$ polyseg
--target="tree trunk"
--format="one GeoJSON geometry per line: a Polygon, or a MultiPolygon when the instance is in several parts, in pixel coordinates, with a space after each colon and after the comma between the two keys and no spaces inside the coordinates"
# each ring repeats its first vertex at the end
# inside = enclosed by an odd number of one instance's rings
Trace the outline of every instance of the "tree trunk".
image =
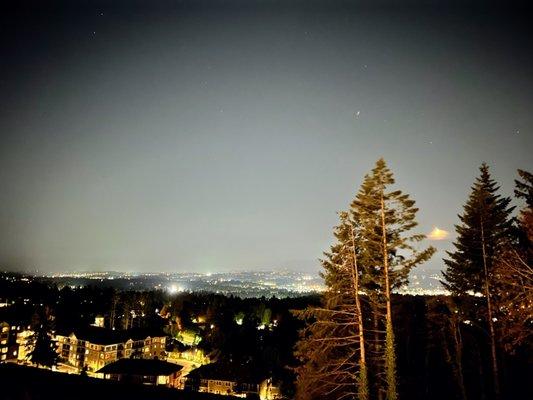
{"type": "Polygon", "coordinates": [[[484,288],[487,305],[487,315],[489,328],[489,332],[491,352],[491,357],[493,380],[493,384],[495,399],[499,399],[500,395],[499,378],[497,356],[495,334],[491,300],[490,293],[490,287],[487,263],[487,260],[485,244],[485,239],[483,221],[481,217],[481,231],[482,251],[485,283],[484,288]]]}
{"type": "Polygon", "coordinates": [[[110,315],[110,327],[113,331],[115,328],[116,314],[116,310],[118,302],[118,299],[116,294],[113,294],[112,301],[112,305],[110,315]]]}
{"type": "Polygon", "coordinates": [[[359,336],[360,356],[360,365],[359,378],[357,383],[358,393],[358,400],[369,400],[368,379],[368,373],[366,361],[365,346],[364,328],[362,310],[359,293],[359,276],[353,229],[350,225],[350,227],[353,257],[353,268],[351,269],[351,273],[354,290],[354,294],[357,316],[357,323],[359,336]]]}
{"type": "Polygon", "coordinates": [[[380,196],[381,216],[382,238],[383,268],[385,287],[386,311],[386,336],[385,341],[386,345],[385,364],[385,371],[387,383],[386,398],[388,400],[394,400],[398,399],[396,377],[396,365],[394,337],[392,320],[391,301],[391,293],[388,270],[388,257],[387,242],[385,220],[385,205],[382,191],[380,196]]]}
{"type": "MultiPolygon", "coordinates": [[[[381,352],[381,340],[379,318],[380,312],[379,308],[376,304],[372,304],[373,325],[374,335],[374,353],[379,355],[381,352]]],[[[383,396],[384,392],[381,384],[378,377],[378,379],[374,379],[374,388],[375,386],[377,400],[383,400],[383,396]]],[[[374,371],[373,375],[375,378],[378,374],[377,371],[374,371]]],[[[380,368],[379,363],[375,368],[377,369],[380,368]]]]}
{"type": "Polygon", "coordinates": [[[462,343],[462,339],[460,331],[460,327],[455,321],[451,321],[452,325],[451,327],[453,335],[455,351],[455,363],[454,374],[458,387],[461,400],[467,400],[464,382],[463,370],[462,361],[462,351],[463,347],[462,343]]]}

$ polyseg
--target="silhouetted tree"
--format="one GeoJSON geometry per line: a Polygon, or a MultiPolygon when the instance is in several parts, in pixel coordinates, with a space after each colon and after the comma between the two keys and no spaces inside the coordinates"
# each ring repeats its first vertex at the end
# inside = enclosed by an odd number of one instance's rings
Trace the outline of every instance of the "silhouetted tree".
{"type": "Polygon", "coordinates": [[[301,338],[296,347],[296,354],[302,364],[297,370],[297,399],[331,398],[335,399],[354,398],[365,400],[369,398],[368,378],[365,351],[365,339],[359,285],[361,274],[357,264],[358,242],[359,237],[354,232],[354,221],[349,219],[349,214],[345,212],[340,214],[340,223],[335,229],[334,234],[337,241],[325,255],[322,264],[323,270],[322,274],[327,288],[322,297],[322,307],[309,307],[301,312],[295,313],[309,323],[301,333],[301,338]]]}
{"type": "Polygon", "coordinates": [[[520,178],[515,180],[515,196],[520,199],[524,199],[526,204],[526,208],[533,209],[533,174],[529,172],[524,170],[518,169],[517,171],[520,178]]]}
{"type": "Polygon", "coordinates": [[[525,205],[521,211],[517,221],[518,242],[509,241],[496,258],[492,285],[495,290],[495,298],[500,339],[506,351],[513,353],[521,345],[529,341],[533,336],[533,268],[532,264],[533,258],[533,174],[518,169],[519,176],[524,180],[515,180],[516,185],[515,196],[525,201],[525,205]]]}
{"type": "Polygon", "coordinates": [[[463,370],[463,342],[461,328],[462,320],[459,315],[455,301],[450,296],[443,299],[439,298],[435,298],[428,301],[428,319],[430,323],[428,329],[430,337],[431,346],[438,349],[442,353],[446,364],[451,366],[452,375],[456,386],[457,398],[463,400],[467,400],[463,370]]]}
{"type": "Polygon", "coordinates": [[[341,222],[335,231],[336,242],[322,263],[324,270],[323,276],[327,287],[321,308],[309,308],[299,315],[312,320],[297,347],[297,353],[304,365],[299,370],[298,393],[319,393],[331,395],[335,393],[336,398],[355,396],[366,399],[369,395],[368,367],[365,349],[367,342],[363,320],[363,308],[361,304],[361,291],[365,292],[372,312],[374,339],[373,347],[375,358],[373,372],[378,398],[384,390],[388,400],[398,398],[396,362],[391,300],[392,288],[398,288],[406,284],[411,268],[429,259],[435,250],[431,247],[420,251],[414,246],[425,236],[407,233],[417,225],[415,218],[417,209],[407,195],[398,190],[389,190],[394,183],[393,175],[383,160],[379,159],[371,173],[367,175],[348,213],[341,213],[341,222]],[[382,373],[380,365],[384,365],[385,385],[380,384],[379,378],[382,373]],[[382,339],[380,326],[385,328],[385,347],[379,344],[382,339]]]}
{"type": "Polygon", "coordinates": [[[511,199],[498,194],[499,187],[490,175],[488,166],[483,163],[480,169],[481,175],[476,179],[462,215],[459,216],[461,224],[455,226],[458,236],[454,245],[456,250],[448,253],[449,259],[445,259],[446,270],[443,274],[444,278],[443,285],[455,295],[464,297],[479,294],[483,296],[484,303],[481,311],[477,301],[462,301],[462,312],[465,318],[471,320],[483,319],[488,327],[491,354],[492,376],[495,396],[499,397],[500,392],[495,329],[494,325],[495,311],[493,307],[491,284],[493,277],[495,261],[499,253],[512,237],[512,221],[510,217],[513,208],[509,206],[511,199]]]}
{"type": "MultiPolygon", "coordinates": [[[[352,205],[352,212],[358,216],[363,238],[362,264],[367,266],[365,279],[367,288],[376,294],[369,294],[369,298],[375,303],[384,305],[385,311],[385,345],[383,357],[386,386],[385,391],[387,400],[394,400],[398,398],[396,355],[392,313],[391,294],[393,288],[400,288],[408,282],[408,275],[413,267],[428,260],[436,250],[432,246],[422,250],[416,249],[416,244],[424,239],[425,235],[409,233],[417,224],[415,218],[418,210],[415,206],[415,201],[410,199],[408,194],[404,194],[401,190],[391,189],[395,182],[394,176],[383,159],[379,159],[371,173],[365,176],[363,183],[352,205]]],[[[378,310],[379,306],[373,309],[378,310]]]]}
{"type": "Polygon", "coordinates": [[[52,338],[52,333],[54,326],[54,318],[49,308],[47,307],[37,311],[32,319],[32,325],[33,335],[28,338],[27,345],[30,351],[28,357],[31,362],[41,366],[51,367],[57,364],[58,358],[58,354],[56,350],[56,345],[52,338]]]}

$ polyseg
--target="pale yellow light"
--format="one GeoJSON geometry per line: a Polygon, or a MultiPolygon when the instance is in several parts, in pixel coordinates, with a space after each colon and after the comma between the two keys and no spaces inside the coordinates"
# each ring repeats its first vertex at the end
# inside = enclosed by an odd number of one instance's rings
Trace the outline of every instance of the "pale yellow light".
{"type": "Polygon", "coordinates": [[[431,240],[435,240],[439,241],[440,240],[444,240],[448,238],[449,234],[449,232],[445,230],[435,227],[427,236],[427,238],[431,240]]]}

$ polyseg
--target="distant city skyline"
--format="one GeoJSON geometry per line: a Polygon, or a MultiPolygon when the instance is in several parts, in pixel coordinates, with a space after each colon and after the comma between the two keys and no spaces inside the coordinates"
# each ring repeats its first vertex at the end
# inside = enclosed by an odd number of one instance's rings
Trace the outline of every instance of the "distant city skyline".
{"type": "MultiPolygon", "coordinates": [[[[62,273],[30,276],[26,274],[20,276],[15,273],[9,272],[4,273],[0,271],[0,279],[16,282],[31,282],[35,281],[53,285],[60,288],[68,286],[74,289],[89,286],[93,287],[112,288],[120,290],[160,290],[171,295],[184,292],[195,293],[201,293],[205,292],[246,297],[265,298],[295,296],[311,293],[319,293],[325,290],[326,286],[323,279],[317,274],[306,272],[286,271],[251,271],[207,273],[185,273],[181,272],[165,273],[149,273],[105,272],[89,272],[79,271],[68,273],[62,273]]],[[[440,284],[440,276],[437,271],[430,274],[417,272],[413,273],[408,285],[394,292],[405,294],[415,294],[424,295],[449,294],[440,284]]]]}
{"type": "Polygon", "coordinates": [[[422,268],[438,272],[455,236],[454,228],[481,163],[487,161],[503,195],[511,197],[517,168],[533,171],[533,79],[532,32],[529,15],[513,2],[492,2],[500,7],[446,6],[430,1],[392,7],[365,2],[321,1],[187,1],[177,2],[89,2],[76,8],[60,2],[52,9],[42,4],[5,14],[0,78],[0,270],[55,272],[83,270],[217,272],[221,271],[287,269],[316,273],[320,268],[319,259],[333,241],[332,228],[338,223],[337,212],[347,209],[364,176],[382,156],[395,174],[398,188],[410,194],[420,208],[418,229],[439,252],[422,268]]]}

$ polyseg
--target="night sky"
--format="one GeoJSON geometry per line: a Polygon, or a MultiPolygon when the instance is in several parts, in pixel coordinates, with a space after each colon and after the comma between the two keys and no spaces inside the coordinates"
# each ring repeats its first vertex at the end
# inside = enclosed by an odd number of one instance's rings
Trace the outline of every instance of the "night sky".
{"type": "Polygon", "coordinates": [[[443,6],[441,2],[335,2],[249,0],[245,1],[105,2],[51,2],[46,6],[5,7],[2,12],[0,71],[0,269],[52,271],[77,270],[156,271],[217,271],[285,268],[316,271],[320,254],[330,246],[338,212],[348,206],[365,174],[382,155],[396,175],[398,186],[418,201],[420,232],[428,234],[435,226],[452,234],[444,240],[430,242],[440,249],[426,268],[441,269],[444,249],[450,249],[454,225],[482,161],[488,162],[505,195],[511,195],[517,168],[533,170],[533,65],[531,12],[509,1],[482,6],[443,6]]]}

